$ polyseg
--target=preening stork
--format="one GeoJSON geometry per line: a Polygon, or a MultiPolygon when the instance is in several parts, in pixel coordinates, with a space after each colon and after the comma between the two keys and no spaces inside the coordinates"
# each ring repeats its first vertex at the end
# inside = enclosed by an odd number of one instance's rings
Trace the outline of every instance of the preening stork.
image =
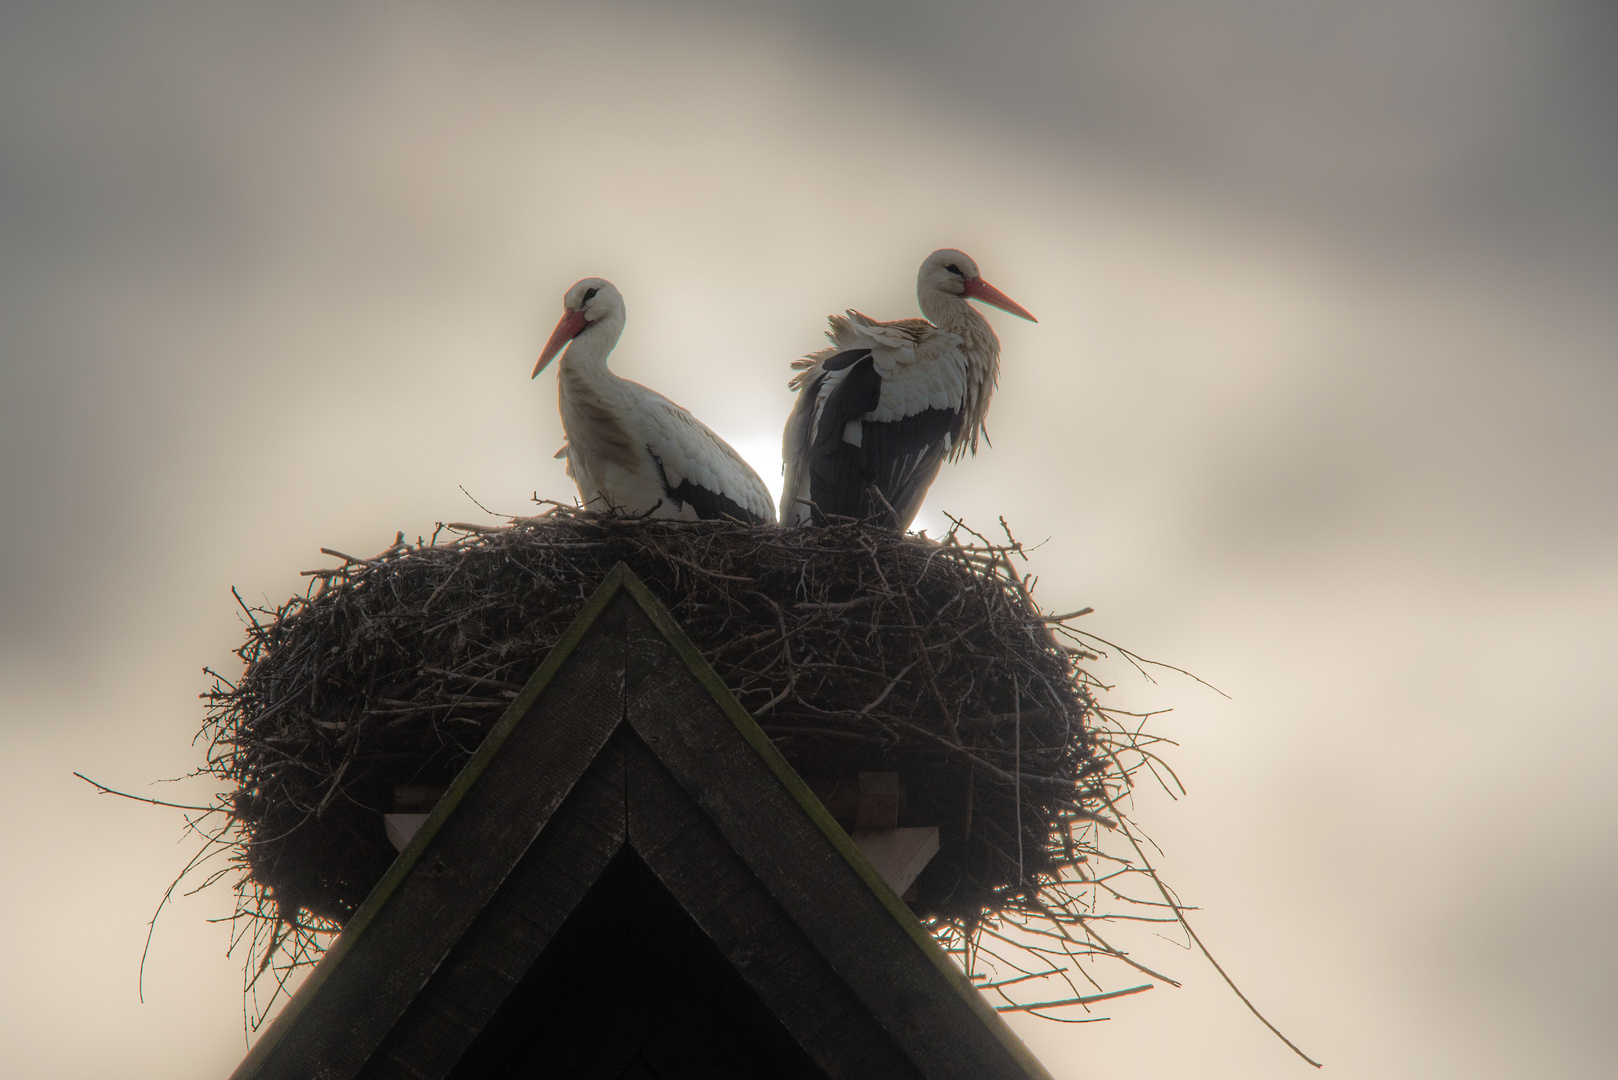
{"type": "Polygon", "coordinates": [[[909,526],[944,461],[976,450],[998,374],[1000,344],[989,322],[966,302],[973,298],[1034,322],[1034,316],[982,278],[974,261],[960,250],[942,249],[929,255],[918,272],[917,297],[924,318],[879,322],[853,310],[829,318],[832,345],[793,363],[798,372],[788,385],[799,393],[782,437],[785,481],[781,507],[782,522],[793,526],[832,515],[856,518],[876,517],[901,531],[909,526]]]}
{"type": "Polygon", "coordinates": [[[564,296],[564,312],[532,371],[535,378],[565,346],[559,365],[560,414],[568,442],[557,456],[567,458],[567,474],[574,479],[585,507],[684,520],[731,518],[754,523],[775,522],[773,500],[760,478],[728,444],[683,408],[643,385],[615,376],[606,363],[625,326],[625,306],[619,290],[602,278],[586,278],[574,284],[564,296]]]}

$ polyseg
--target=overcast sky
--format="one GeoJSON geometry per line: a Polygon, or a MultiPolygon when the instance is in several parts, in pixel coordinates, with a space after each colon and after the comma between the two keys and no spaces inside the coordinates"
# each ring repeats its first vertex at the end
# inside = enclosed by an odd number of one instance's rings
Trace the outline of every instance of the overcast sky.
{"type": "MultiPolygon", "coordinates": [[[[1040,324],[991,315],[1006,348],[987,450],[942,476],[917,524],[937,531],[944,510],[1048,542],[1031,557],[1048,608],[1095,606],[1094,631],[1196,672],[1232,695],[1112,671],[1119,705],[1161,709],[1190,798],[1138,807],[1207,939],[1259,1006],[1338,1077],[1588,1077],[1618,1070],[1618,953],[1607,915],[1618,903],[1618,706],[1611,682],[1618,613],[1618,15],[1595,1],[955,3],[409,4],[10,4],[0,18],[0,846],[4,859],[0,1056],[17,1076],[221,1077],[243,1053],[239,961],[225,958],[227,897],[185,899],[158,924],[141,1005],[135,977],[150,911],[187,854],[172,816],[88,793],[74,768],[129,789],[194,767],[203,664],[224,665],[241,636],[229,587],[274,603],[293,592],[323,545],[361,552],[478,512],[458,486],[498,511],[523,512],[531,495],[567,498],[553,379],[526,377],[572,280],[605,275],[624,291],[630,318],[613,367],[685,403],[778,483],[789,359],[817,345],[825,314],[852,306],[886,319],[914,314],[914,268],[935,246],[960,246],[1040,324]]],[[[1057,1077],[1295,1077],[1309,1074],[1187,952],[1139,941],[1188,985],[1119,1001],[1103,1025],[1016,1024],[1057,1077]]]]}

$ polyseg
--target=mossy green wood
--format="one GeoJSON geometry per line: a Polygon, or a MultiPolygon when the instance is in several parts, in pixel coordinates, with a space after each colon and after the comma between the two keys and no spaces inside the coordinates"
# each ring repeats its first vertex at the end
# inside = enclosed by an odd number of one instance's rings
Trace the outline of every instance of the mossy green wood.
{"type": "Polygon", "coordinates": [[[952,989],[1028,1075],[1049,1079],[1049,1074],[892,890],[711,668],[662,604],[627,566],[620,562],[611,570],[458,776],[409,844],[360,907],[310,977],[250,1051],[233,1075],[233,1080],[252,1080],[273,1050],[276,1043],[319,998],[322,985],[364,937],[365,931],[408,877],[436,835],[515,729],[621,590],[632,597],[752,749],[952,989]]]}
{"type": "Polygon", "coordinates": [[[365,932],[411,873],[439,831],[491,763],[522,718],[526,716],[621,589],[627,567],[619,563],[583,607],[450,786],[403,852],[398,856],[297,992],[249,1051],[232,1076],[232,1080],[250,1080],[258,1074],[279,1040],[319,998],[322,986],[364,937],[365,932]]]}
{"type": "Polygon", "coordinates": [[[886,882],[727,687],[680,628],[678,623],[638,577],[620,562],[608,578],[609,582],[622,571],[621,587],[636,599],[651,621],[761,759],[930,962],[1026,1072],[1035,1077],[1049,1077],[1048,1072],[1010,1028],[886,882]]]}

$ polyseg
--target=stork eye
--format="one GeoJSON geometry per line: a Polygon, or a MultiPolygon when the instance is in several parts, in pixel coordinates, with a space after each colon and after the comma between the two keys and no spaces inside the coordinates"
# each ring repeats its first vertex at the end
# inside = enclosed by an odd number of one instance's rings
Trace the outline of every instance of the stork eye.
{"type": "Polygon", "coordinates": [[[583,298],[583,302],[588,302],[596,296],[598,291],[596,288],[591,288],[586,291],[583,298]]]}
{"type": "Polygon", "coordinates": [[[964,274],[956,264],[949,264],[944,268],[949,272],[964,277],[964,274]]]}

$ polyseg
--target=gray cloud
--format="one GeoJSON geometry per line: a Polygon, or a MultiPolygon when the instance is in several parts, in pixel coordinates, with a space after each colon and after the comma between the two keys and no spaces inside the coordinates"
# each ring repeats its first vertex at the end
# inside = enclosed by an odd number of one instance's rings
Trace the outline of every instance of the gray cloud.
{"type": "Polygon", "coordinates": [[[1600,4],[1466,3],[1456,0],[1304,7],[1279,0],[1241,0],[1213,5],[1169,1],[1063,3],[1017,0],[993,5],[898,2],[873,5],[838,2],[705,5],[732,21],[812,38],[830,59],[828,79],[899,81],[937,110],[1062,149],[1126,157],[1205,195],[1216,189],[1225,197],[1394,240],[1414,229],[1429,239],[1441,228],[1457,239],[1544,244],[1547,230],[1557,245],[1587,240],[1593,223],[1610,239],[1618,137],[1604,120],[1618,101],[1618,78],[1608,60],[1618,37],[1618,19],[1600,4]]]}
{"type": "MultiPolygon", "coordinates": [[[[171,831],[84,798],[66,774],[79,766],[132,782],[189,768],[199,665],[224,661],[237,633],[228,586],[279,599],[322,544],[364,550],[473,511],[456,486],[514,510],[533,492],[562,497],[553,388],[524,378],[565,284],[587,272],[611,275],[629,296],[631,325],[613,364],[688,404],[770,467],[787,359],[815,345],[822,314],[853,304],[887,318],[910,313],[914,261],[936,243],[963,244],[1043,322],[1010,327],[991,452],[944,475],[922,521],[946,508],[1050,541],[1030,563],[1052,604],[1097,604],[1099,630],[1220,682],[1237,702],[1118,673],[1125,704],[1171,705],[1192,808],[1149,805],[1148,818],[1226,958],[1289,1029],[1348,1075],[1598,1074],[1612,1060],[1610,950],[1594,926],[1611,891],[1611,653],[1618,467],[1614,364],[1615,18],[1600,4],[1421,4],[731,4],[226,7],[160,4],[8,7],[0,32],[0,754],[15,873],[82,900],[78,924],[19,890],[6,898],[9,925],[45,928],[14,955],[25,970],[74,973],[6,1006],[8,1057],[53,1074],[175,1075],[174,1042],[196,1035],[195,1073],[220,1073],[238,1053],[232,965],[196,906],[164,926],[155,1003],[142,1013],[119,988],[174,853],[171,831]],[[96,1039],[75,1036],[74,993],[100,978],[96,1039]],[[1535,914],[1541,886],[1565,920],[1535,914]]],[[[1058,1075],[1295,1075],[1292,1062],[1196,969],[1190,986],[1074,1032],[1025,1026],[1058,1075]]]]}

